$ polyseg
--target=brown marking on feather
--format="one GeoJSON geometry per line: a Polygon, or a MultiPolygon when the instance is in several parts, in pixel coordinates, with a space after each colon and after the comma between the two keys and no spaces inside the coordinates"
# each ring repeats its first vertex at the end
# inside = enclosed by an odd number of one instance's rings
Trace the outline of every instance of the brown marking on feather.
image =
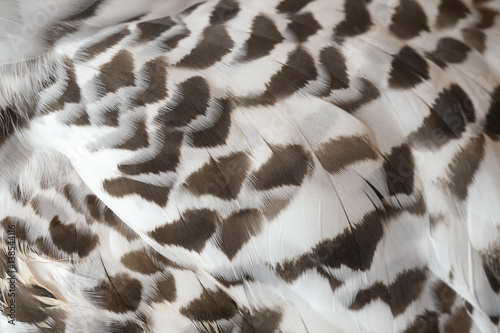
{"type": "Polygon", "coordinates": [[[130,311],[135,311],[139,306],[142,296],[142,285],[140,281],[124,273],[120,273],[113,276],[108,275],[106,279],[101,280],[97,286],[91,290],[91,301],[101,308],[116,313],[124,313],[130,311]]]}
{"type": "Polygon", "coordinates": [[[383,166],[386,173],[386,176],[389,192],[392,195],[403,193],[408,195],[412,193],[414,188],[415,166],[415,162],[409,146],[406,144],[400,145],[402,146],[393,147],[389,155],[385,157],[385,161],[383,166]]]}
{"type": "Polygon", "coordinates": [[[392,22],[389,28],[391,32],[399,38],[404,39],[410,39],[417,36],[424,31],[429,31],[426,14],[418,2],[411,0],[401,0],[399,6],[396,8],[395,13],[392,17],[392,22]]]}
{"type": "Polygon", "coordinates": [[[257,190],[266,191],[276,187],[292,185],[297,186],[301,185],[304,178],[311,168],[312,162],[310,154],[300,145],[274,146],[269,146],[273,153],[269,159],[256,171],[251,175],[253,184],[257,190]]]}
{"type": "Polygon", "coordinates": [[[386,285],[380,282],[376,282],[368,288],[359,290],[349,309],[357,311],[362,309],[377,299],[379,299],[386,303],[390,308],[392,313],[395,317],[403,313],[411,303],[415,301],[423,292],[425,283],[427,279],[424,271],[420,269],[415,269],[411,270],[406,270],[398,274],[394,281],[390,284],[386,285]]]}
{"type": "Polygon", "coordinates": [[[152,260],[144,250],[135,251],[129,252],[123,255],[120,260],[122,264],[126,267],[131,270],[139,273],[148,275],[153,274],[160,271],[160,269],[152,260]]]}
{"type": "Polygon", "coordinates": [[[409,89],[424,81],[429,79],[429,68],[426,60],[416,52],[410,46],[404,46],[393,59],[391,65],[391,70],[389,74],[389,87],[397,89],[409,89]]]}
{"type": "Polygon", "coordinates": [[[238,2],[231,0],[221,0],[215,7],[210,17],[210,23],[211,25],[224,23],[232,19],[237,15],[240,10],[238,2]]]}
{"type": "Polygon", "coordinates": [[[140,33],[139,42],[148,42],[157,38],[163,33],[167,31],[177,24],[169,17],[165,17],[159,19],[144,21],[137,24],[137,28],[139,29],[140,33]]]}
{"type": "Polygon", "coordinates": [[[78,230],[74,224],[65,224],[60,221],[58,216],[55,216],[51,221],[49,227],[49,231],[52,238],[52,241],[57,248],[68,253],[77,253],[81,257],[87,256],[98,244],[99,240],[98,236],[89,232],[85,232],[81,230],[78,230]]]}
{"type": "Polygon", "coordinates": [[[469,45],[481,53],[485,52],[486,46],[486,34],[482,31],[478,29],[469,28],[465,28],[461,30],[462,36],[467,45],[469,45]]]}
{"type": "Polygon", "coordinates": [[[467,6],[463,4],[460,0],[441,0],[440,4],[438,8],[439,11],[437,19],[437,23],[438,27],[442,28],[455,26],[460,19],[464,18],[471,13],[467,6]]]}
{"type": "Polygon", "coordinates": [[[177,295],[177,291],[174,276],[170,275],[166,275],[156,283],[155,287],[156,289],[156,294],[153,300],[155,302],[161,302],[166,301],[171,303],[176,301],[177,295]]]}
{"type": "Polygon", "coordinates": [[[253,21],[251,31],[250,38],[246,40],[245,45],[246,54],[243,58],[243,61],[251,61],[269,55],[276,45],[280,44],[284,39],[273,21],[264,15],[258,15],[253,21]]]}
{"type": "Polygon", "coordinates": [[[498,140],[500,137],[500,86],[498,86],[491,95],[491,102],[486,119],[485,129],[486,133],[491,139],[498,140]]]}
{"type": "Polygon", "coordinates": [[[367,8],[367,4],[372,0],[345,0],[344,5],[345,19],[336,26],[334,30],[334,33],[336,37],[341,39],[345,37],[351,37],[359,35],[364,33],[368,31],[373,24],[371,20],[370,14],[367,8]]]}
{"type": "Polygon", "coordinates": [[[160,57],[158,57],[149,61],[142,67],[141,71],[142,71],[147,85],[141,93],[136,99],[138,104],[142,106],[160,101],[164,99],[168,96],[166,85],[167,81],[167,74],[166,70],[167,64],[165,60],[160,57]]]}
{"type": "Polygon", "coordinates": [[[291,21],[288,25],[288,29],[292,31],[297,38],[299,42],[304,42],[311,36],[315,34],[318,30],[322,28],[320,24],[316,21],[312,13],[308,12],[303,14],[295,14],[290,16],[291,21]]]}
{"type": "Polygon", "coordinates": [[[226,54],[230,53],[234,43],[227,32],[226,28],[222,23],[217,25],[210,25],[204,30],[202,39],[197,46],[187,55],[178,62],[177,65],[178,66],[196,69],[203,69],[211,66],[222,59],[226,54]]]}
{"type": "Polygon", "coordinates": [[[320,59],[321,63],[325,68],[329,76],[330,81],[329,88],[326,95],[329,95],[332,90],[345,89],[349,87],[349,79],[347,71],[346,60],[342,53],[335,47],[331,46],[323,49],[320,54],[320,59]]]}
{"type": "Polygon", "coordinates": [[[134,69],[134,63],[132,54],[128,51],[124,50],[120,50],[110,61],[101,66],[97,79],[97,83],[100,88],[100,92],[104,94],[116,92],[119,89],[125,87],[133,86],[135,82],[134,69]]]}
{"type": "Polygon", "coordinates": [[[220,289],[214,290],[204,289],[200,297],[192,301],[185,307],[181,308],[180,313],[192,320],[197,321],[214,321],[226,319],[230,319],[237,314],[238,310],[236,302],[220,289]]]}
{"type": "Polygon", "coordinates": [[[206,112],[210,98],[210,89],[206,80],[199,76],[195,76],[188,79],[180,84],[179,90],[176,94],[182,98],[178,104],[174,107],[164,107],[160,110],[158,115],[154,120],[167,129],[174,127],[178,127],[187,125],[192,120],[201,115],[207,114],[206,112]]]}
{"type": "Polygon", "coordinates": [[[129,127],[134,131],[124,142],[119,144],[115,147],[116,149],[137,150],[141,148],[148,147],[149,141],[149,136],[147,130],[147,126],[144,118],[140,118],[142,119],[135,120],[133,124],[129,127]]]}
{"type": "Polygon", "coordinates": [[[455,64],[463,62],[467,57],[468,52],[471,50],[470,47],[459,41],[453,38],[446,37],[439,40],[435,51],[429,54],[427,56],[439,66],[443,68],[446,67],[446,63],[451,63],[455,64]]]}
{"type": "Polygon", "coordinates": [[[206,148],[219,146],[225,144],[226,140],[229,135],[231,124],[231,118],[232,106],[230,101],[226,99],[217,100],[217,104],[221,106],[221,112],[219,116],[211,126],[205,129],[200,130],[192,133],[192,143],[194,147],[201,148],[206,148]]]}
{"type": "Polygon", "coordinates": [[[112,47],[117,44],[131,33],[126,28],[116,33],[110,35],[106,37],[102,40],[89,46],[79,50],[77,54],[81,54],[84,61],[88,61],[94,58],[100,54],[105,52],[112,47]]]}
{"type": "Polygon", "coordinates": [[[214,233],[219,222],[219,218],[216,212],[206,209],[201,209],[197,210],[189,210],[184,212],[178,220],[163,225],[158,227],[148,233],[152,238],[160,244],[164,245],[177,246],[183,247],[189,250],[200,252],[203,249],[208,239],[211,238],[214,233]]]}
{"type": "Polygon", "coordinates": [[[225,219],[219,231],[220,244],[219,246],[223,252],[227,255],[230,260],[233,259],[240,249],[255,235],[261,230],[262,220],[260,212],[255,209],[245,209],[232,214],[225,219]]]}
{"type": "Polygon", "coordinates": [[[248,106],[257,105],[272,105],[281,99],[289,96],[295,93],[307,85],[308,82],[317,79],[317,70],[313,59],[309,53],[300,47],[289,53],[286,64],[282,66],[281,70],[274,74],[266,85],[266,90],[260,96],[243,98],[241,103],[248,106]]]}
{"type": "Polygon", "coordinates": [[[485,139],[483,134],[471,139],[467,145],[457,154],[449,165],[448,172],[449,178],[447,181],[448,186],[454,195],[461,200],[465,200],[468,195],[468,187],[472,184],[475,175],[484,157],[485,151],[485,139]]]}
{"type": "Polygon", "coordinates": [[[248,155],[244,152],[237,152],[231,155],[222,157],[215,160],[210,157],[210,161],[188,177],[184,185],[186,189],[198,196],[205,195],[212,195],[227,200],[235,199],[237,197],[243,182],[246,177],[249,166],[248,155]]]}
{"type": "Polygon", "coordinates": [[[161,172],[174,171],[176,168],[180,160],[180,150],[183,138],[183,134],[179,132],[164,132],[163,146],[156,156],[150,160],[137,163],[133,163],[135,162],[119,164],[118,166],[118,170],[123,173],[129,175],[135,175],[151,173],[156,174],[160,174],[161,172]]]}
{"type": "Polygon", "coordinates": [[[333,173],[339,172],[347,167],[351,164],[361,161],[372,160],[377,160],[379,155],[374,149],[366,137],[351,136],[349,137],[343,137],[332,139],[323,145],[316,153],[316,155],[321,164],[328,172],[333,173]]]}
{"type": "Polygon", "coordinates": [[[170,187],[158,186],[123,177],[117,177],[119,178],[106,179],[103,183],[103,189],[112,196],[120,198],[135,194],[148,201],[153,202],[162,207],[164,207],[167,203],[170,191],[170,187]]]}
{"type": "Polygon", "coordinates": [[[438,148],[455,138],[460,138],[466,128],[468,122],[473,122],[475,119],[474,105],[468,96],[459,85],[453,84],[448,88],[443,90],[437,97],[432,106],[430,115],[425,118],[421,126],[414,132],[409,135],[409,141],[415,143],[428,149],[438,148]]]}

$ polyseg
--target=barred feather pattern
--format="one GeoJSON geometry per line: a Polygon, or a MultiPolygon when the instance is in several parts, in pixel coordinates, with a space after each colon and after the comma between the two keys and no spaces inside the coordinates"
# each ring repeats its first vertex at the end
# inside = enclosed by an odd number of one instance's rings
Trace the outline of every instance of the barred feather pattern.
{"type": "Polygon", "coordinates": [[[499,332],[500,302],[500,42],[499,2],[495,0],[299,0],[119,1],[106,0],[54,1],[45,7],[31,7],[24,0],[0,3],[4,39],[0,41],[0,285],[0,332],[229,332],[236,333],[309,332],[499,332]]]}

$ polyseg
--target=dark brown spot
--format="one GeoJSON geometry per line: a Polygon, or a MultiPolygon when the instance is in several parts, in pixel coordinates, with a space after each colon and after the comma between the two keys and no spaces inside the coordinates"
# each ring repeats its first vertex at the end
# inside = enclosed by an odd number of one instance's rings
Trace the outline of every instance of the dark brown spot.
{"type": "Polygon", "coordinates": [[[59,249],[69,253],[76,253],[81,257],[87,256],[97,245],[99,239],[98,236],[91,233],[78,230],[74,224],[63,224],[59,219],[57,215],[50,221],[49,231],[55,246],[59,249]]]}
{"type": "Polygon", "coordinates": [[[482,134],[470,140],[470,141],[454,158],[450,164],[448,172],[449,178],[448,186],[458,199],[464,200],[467,198],[468,192],[468,188],[474,179],[474,176],[479,167],[481,162],[484,157],[485,150],[484,146],[485,142],[484,136],[482,134]]]}
{"type": "Polygon", "coordinates": [[[119,178],[108,179],[103,182],[103,189],[112,196],[120,198],[135,194],[148,201],[153,202],[160,206],[164,207],[166,205],[171,188],[149,184],[123,177],[117,177],[119,178]]]}
{"type": "Polygon", "coordinates": [[[91,5],[90,5],[85,9],[77,13],[66,19],[66,21],[77,21],[86,19],[91,17],[95,15],[98,7],[102,4],[103,0],[95,0],[97,1],[93,1],[91,5]]]}
{"type": "Polygon", "coordinates": [[[229,53],[234,45],[234,43],[228,34],[226,28],[222,23],[218,25],[209,25],[204,31],[200,42],[192,51],[178,62],[178,66],[196,69],[203,69],[211,66],[222,59],[225,55],[229,53]]]}
{"type": "Polygon", "coordinates": [[[124,29],[107,37],[96,43],[82,49],[78,51],[81,59],[86,61],[90,60],[109,49],[120,42],[123,39],[131,33],[126,29],[124,29]]]}
{"type": "Polygon", "coordinates": [[[409,46],[404,46],[394,58],[391,64],[391,71],[389,75],[389,87],[397,89],[409,89],[422,82],[429,79],[429,68],[426,60],[422,57],[409,46]]]}
{"type": "Polygon", "coordinates": [[[392,17],[392,22],[389,28],[392,33],[399,38],[404,39],[410,39],[419,35],[423,31],[429,31],[427,20],[425,13],[417,1],[409,0],[401,0],[399,6],[396,8],[395,13],[392,17]]]}
{"type": "MultiPolygon", "coordinates": [[[[15,320],[19,322],[28,323],[39,323],[43,322],[49,318],[47,311],[48,305],[40,301],[34,297],[33,293],[33,289],[29,286],[22,284],[18,282],[16,285],[16,292],[14,297],[9,299],[15,299],[15,320]]],[[[9,310],[4,304],[3,309],[3,313],[8,315],[9,310]]]]}
{"type": "Polygon", "coordinates": [[[0,146],[15,132],[15,130],[26,122],[26,120],[19,116],[19,114],[13,109],[9,107],[4,108],[0,110],[0,119],[2,119],[1,123],[0,132],[0,146]]]}
{"type": "Polygon", "coordinates": [[[496,140],[500,137],[500,86],[498,86],[491,95],[491,102],[486,119],[485,129],[487,135],[496,140]]]}
{"type": "Polygon", "coordinates": [[[27,225],[25,221],[17,218],[8,216],[4,218],[4,219],[0,221],[0,224],[3,228],[5,232],[5,237],[7,237],[12,234],[15,235],[15,239],[19,240],[26,241],[28,240],[26,227],[27,225]]]}
{"type": "Polygon", "coordinates": [[[230,101],[226,99],[216,100],[216,104],[221,106],[221,112],[217,120],[216,119],[214,124],[207,128],[192,133],[193,146],[200,148],[214,147],[225,144],[227,138],[229,134],[231,123],[231,116],[232,106],[230,101]]]}
{"type": "Polygon", "coordinates": [[[153,262],[150,256],[143,250],[128,252],[122,256],[120,261],[124,266],[133,271],[138,272],[142,274],[153,274],[161,270],[160,269],[157,264],[153,262]]]}
{"type": "Polygon", "coordinates": [[[379,299],[386,303],[390,308],[392,313],[395,317],[403,313],[409,305],[419,297],[423,291],[426,280],[426,273],[418,268],[413,270],[406,270],[399,274],[394,281],[394,282],[387,286],[381,282],[377,282],[368,288],[359,291],[349,309],[354,310],[360,310],[377,299],[379,299]]]}
{"type": "Polygon", "coordinates": [[[200,115],[205,115],[210,97],[210,90],[206,80],[198,76],[194,76],[181,83],[177,96],[182,98],[176,106],[172,108],[168,106],[160,109],[159,114],[155,120],[166,128],[169,129],[173,127],[185,126],[189,122],[200,115]]]}
{"type": "Polygon", "coordinates": [[[301,145],[289,145],[287,146],[269,146],[272,151],[271,157],[257,171],[252,174],[253,182],[256,189],[263,191],[282,186],[290,185],[299,186],[310,169],[312,164],[311,156],[301,145]]]}
{"type": "Polygon", "coordinates": [[[184,39],[189,36],[190,36],[190,32],[188,31],[183,31],[178,34],[174,36],[171,37],[162,43],[159,47],[166,51],[167,51],[176,47],[180,41],[184,39]]]}
{"type": "Polygon", "coordinates": [[[470,10],[459,0],[441,0],[438,10],[439,12],[437,19],[437,25],[442,28],[447,27],[451,27],[455,25],[461,19],[467,16],[467,14],[470,14],[470,10]]]}
{"type": "Polygon", "coordinates": [[[280,332],[279,327],[282,319],[282,315],[279,311],[268,309],[261,310],[250,312],[248,311],[243,311],[243,320],[242,320],[239,332],[242,333],[273,333],[280,332]]]}
{"type": "Polygon", "coordinates": [[[308,38],[316,33],[320,28],[321,30],[321,25],[316,21],[312,13],[308,12],[303,14],[295,14],[290,16],[291,21],[288,25],[288,29],[292,31],[297,38],[299,42],[305,42],[308,38]]]}
{"type": "Polygon", "coordinates": [[[201,209],[199,210],[188,210],[181,215],[180,219],[163,225],[150,232],[149,235],[160,244],[173,245],[183,247],[187,249],[199,252],[204,248],[206,242],[213,234],[219,221],[218,215],[213,211],[206,209],[201,209]]]}
{"type": "Polygon", "coordinates": [[[443,281],[439,281],[436,286],[433,287],[434,296],[435,302],[437,309],[440,313],[451,313],[454,304],[457,296],[456,292],[443,282],[443,281]]]}
{"type": "Polygon", "coordinates": [[[104,114],[104,125],[107,126],[118,127],[119,125],[119,118],[120,112],[118,108],[117,107],[109,110],[106,110],[104,114]]]}
{"type": "Polygon", "coordinates": [[[167,90],[166,86],[167,78],[167,74],[166,70],[167,64],[163,58],[159,57],[149,61],[143,66],[142,71],[145,80],[147,85],[142,92],[137,98],[137,104],[143,106],[152,103],[158,102],[167,97],[167,90]]]}
{"type": "Polygon", "coordinates": [[[344,5],[345,19],[336,26],[334,30],[335,36],[339,38],[350,37],[359,35],[364,33],[368,31],[372,25],[372,24],[369,12],[367,8],[367,4],[371,0],[345,0],[344,5]]]}
{"type": "Polygon", "coordinates": [[[50,258],[55,259],[60,259],[67,258],[67,256],[65,255],[59,255],[56,250],[54,246],[51,244],[49,240],[41,237],[40,237],[36,239],[35,243],[38,250],[37,253],[42,254],[50,258]]]}
{"type": "Polygon", "coordinates": [[[376,211],[365,215],[360,223],[346,230],[333,239],[323,241],[313,248],[311,252],[305,254],[294,260],[285,262],[277,266],[276,271],[282,278],[289,282],[295,280],[306,271],[323,265],[332,268],[339,268],[344,265],[352,269],[366,271],[371,267],[376,248],[383,235],[381,216],[376,211]]]}
{"type": "Polygon", "coordinates": [[[325,68],[329,75],[330,81],[330,85],[327,94],[328,96],[332,90],[344,89],[349,87],[349,80],[346,63],[345,59],[341,52],[335,48],[334,46],[325,48],[321,51],[320,58],[321,63],[325,68]]]}
{"type": "Polygon", "coordinates": [[[159,174],[162,172],[175,171],[180,159],[180,148],[183,138],[183,134],[179,132],[164,132],[163,146],[159,153],[153,158],[144,162],[134,163],[126,163],[118,165],[118,170],[123,173],[129,175],[137,175],[147,173],[159,174]]]}
{"type": "Polygon", "coordinates": [[[481,21],[477,24],[476,28],[481,29],[486,29],[490,28],[494,25],[496,17],[499,13],[495,10],[490,8],[484,7],[480,7],[478,10],[481,16],[481,21]]]}
{"type": "Polygon", "coordinates": [[[487,264],[483,262],[483,268],[488,281],[492,289],[495,293],[498,293],[500,290],[500,282],[499,278],[498,278],[487,264]]]}
{"type": "Polygon", "coordinates": [[[107,63],[101,66],[97,81],[99,86],[104,94],[108,93],[112,93],[123,87],[133,86],[135,79],[133,72],[134,68],[133,58],[129,51],[121,50],[107,63]]]}
{"type": "Polygon", "coordinates": [[[279,12],[284,13],[295,13],[299,11],[312,1],[313,0],[283,0],[278,4],[277,9],[279,12]]]}
{"type": "Polygon", "coordinates": [[[214,290],[204,289],[202,295],[198,298],[192,301],[185,307],[181,308],[180,313],[194,321],[214,321],[232,318],[237,312],[238,310],[237,304],[227,295],[221,289],[214,290]]]}
{"type": "Polygon", "coordinates": [[[115,333],[141,333],[145,332],[145,329],[135,322],[128,321],[126,322],[116,322],[111,325],[112,332],[115,333]]]}
{"type": "Polygon", "coordinates": [[[95,220],[100,221],[101,219],[101,211],[99,206],[100,202],[98,198],[93,194],[87,194],[85,198],[85,202],[88,210],[90,214],[95,220]]]}
{"type": "Polygon", "coordinates": [[[177,24],[168,16],[163,18],[147,21],[141,22],[137,24],[137,27],[140,31],[140,35],[139,42],[147,42],[155,39],[159,37],[163,33],[167,31],[171,28],[177,24]]]}
{"type": "Polygon", "coordinates": [[[241,275],[230,277],[214,276],[215,279],[227,288],[230,288],[236,286],[240,286],[244,285],[245,282],[252,282],[256,280],[251,276],[247,274],[243,274],[245,275],[241,275]]]}
{"type": "Polygon", "coordinates": [[[247,209],[234,213],[226,218],[220,229],[219,238],[220,236],[220,247],[228,257],[230,259],[232,259],[244,245],[244,244],[248,242],[252,236],[256,235],[261,230],[261,216],[259,211],[255,209],[247,209]]]}
{"type": "Polygon", "coordinates": [[[32,284],[28,287],[30,291],[30,292],[33,296],[49,298],[56,299],[56,298],[53,293],[52,293],[48,290],[45,288],[41,286],[32,284]]]}
{"type": "Polygon", "coordinates": [[[176,289],[175,278],[171,275],[167,275],[158,281],[155,286],[157,291],[156,296],[154,299],[154,302],[162,302],[166,300],[168,302],[174,302],[177,297],[177,293],[176,289]]]}
{"type": "Polygon", "coordinates": [[[215,24],[224,23],[230,20],[235,17],[238,13],[240,9],[238,3],[233,0],[221,0],[216,6],[213,11],[210,18],[210,24],[214,25],[215,24]]]}
{"type": "Polygon", "coordinates": [[[266,56],[271,53],[275,46],[281,43],[284,39],[276,26],[272,20],[265,16],[259,15],[253,21],[251,34],[249,39],[245,43],[245,47],[246,53],[242,61],[251,61],[266,56]]]}
{"type": "Polygon", "coordinates": [[[429,55],[431,60],[433,60],[438,66],[442,67],[446,66],[445,63],[459,63],[463,62],[466,58],[470,48],[462,42],[455,39],[446,37],[447,38],[442,38],[438,41],[437,48],[433,53],[429,55]]]}
{"type": "Polygon", "coordinates": [[[364,78],[360,78],[361,85],[362,86],[356,89],[359,91],[360,97],[353,100],[337,101],[337,106],[351,113],[358,110],[358,109],[379,97],[380,93],[376,86],[370,81],[364,78]]]}
{"type": "Polygon", "coordinates": [[[426,117],[418,130],[409,135],[409,141],[430,149],[440,147],[445,144],[450,140],[455,138],[459,138],[465,130],[467,123],[475,121],[475,113],[473,104],[466,93],[457,84],[452,84],[451,86],[440,93],[432,106],[430,115],[426,117]]]}
{"type": "Polygon", "coordinates": [[[92,301],[101,308],[116,313],[124,313],[130,311],[135,311],[138,307],[140,303],[142,295],[142,285],[140,281],[131,277],[124,273],[120,273],[114,276],[108,276],[109,279],[101,280],[97,286],[91,291],[92,295],[92,301]]]}
{"type": "Polygon", "coordinates": [[[429,311],[425,311],[423,314],[418,316],[403,333],[440,333],[439,323],[439,319],[438,315],[434,312],[429,311]]]}
{"type": "Polygon", "coordinates": [[[267,220],[271,220],[280,215],[280,214],[290,203],[290,199],[283,199],[271,197],[271,198],[264,202],[264,207],[262,207],[262,211],[267,220]]]}
{"type": "Polygon", "coordinates": [[[374,149],[369,141],[364,137],[353,136],[349,137],[341,137],[336,139],[332,139],[323,145],[320,150],[315,153],[324,168],[331,173],[335,173],[340,171],[353,163],[361,161],[371,160],[375,160],[378,158],[378,154],[374,149]]]}
{"type": "Polygon", "coordinates": [[[365,271],[370,268],[376,248],[383,235],[383,231],[381,217],[377,211],[365,215],[360,223],[345,231],[333,239],[324,241],[315,247],[313,251],[314,257],[318,259],[320,263],[332,268],[339,268],[342,264],[352,269],[361,270],[365,271]]]}
{"type": "Polygon", "coordinates": [[[394,195],[402,193],[409,195],[413,192],[414,187],[415,165],[414,159],[410,149],[405,143],[403,145],[392,148],[389,155],[385,157],[385,161],[383,166],[386,174],[387,183],[390,195],[394,195]]]}
{"type": "Polygon", "coordinates": [[[266,85],[267,88],[262,95],[254,98],[243,99],[243,104],[252,105],[272,105],[282,98],[288,97],[302,88],[306,86],[308,82],[317,78],[317,71],[313,59],[309,53],[301,48],[299,48],[294,51],[290,52],[286,64],[282,67],[280,71],[273,75],[270,80],[266,85]]]}
{"type": "Polygon", "coordinates": [[[147,131],[147,127],[145,121],[142,117],[134,122],[129,126],[128,131],[133,130],[133,132],[129,134],[126,140],[122,143],[116,146],[116,149],[137,150],[141,148],[147,147],[149,143],[149,136],[147,131]]]}
{"type": "Polygon", "coordinates": [[[212,195],[227,200],[234,199],[237,197],[247,173],[249,166],[247,154],[243,152],[238,152],[231,155],[220,158],[216,160],[212,159],[198,170],[189,176],[185,184],[186,188],[193,193],[197,195],[212,195]]]}
{"type": "Polygon", "coordinates": [[[478,51],[482,53],[483,53],[486,48],[486,37],[485,33],[480,30],[476,29],[469,28],[465,28],[461,30],[464,41],[469,45],[478,51]]]}
{"type": "Polygon", "coordinates": [[[469,333],[471,329],[472,325],[472,321],[471,317],[467,313],[465,307],[462,307],[454,313],[451,317],[447,323],[444,328],[444,333],[469,333]]]}

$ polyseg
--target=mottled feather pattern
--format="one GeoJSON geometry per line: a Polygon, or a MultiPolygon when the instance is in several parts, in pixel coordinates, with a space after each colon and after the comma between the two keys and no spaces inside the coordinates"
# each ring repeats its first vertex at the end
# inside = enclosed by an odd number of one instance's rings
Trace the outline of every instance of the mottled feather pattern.
{"type": "Polygon", "coordinates": [[[497,0],[282,0],[134,1],[84,0],[31,5],[23,0],[0,5],[0,132],[0,332],[205,332],[264,333],[293,332],[498,332],[500,328],[500,93],[499,4],[497,0]]]}

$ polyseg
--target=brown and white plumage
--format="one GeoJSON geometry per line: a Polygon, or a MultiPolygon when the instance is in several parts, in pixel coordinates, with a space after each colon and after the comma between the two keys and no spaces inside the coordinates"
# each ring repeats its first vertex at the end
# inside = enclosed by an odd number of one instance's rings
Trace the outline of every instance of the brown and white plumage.
{"type": "Polygon", "coordinates": [[[390,2],[377,0],[163,1],[70,1],[37,6],[21,0],[13,2],[1,1],[0,36],[0,218],[2,241],[0,248],[1,298],[4,316],[0,316],[0,331],[12,332],[498,332],[500,311],[500,174],[500,82],[498,1],[404,0],[390,2]],[[9,234],[15,226],[15,273],[9,265],[9,234]],[[15,319],[8,317],[10,300],[15,300],[15,319]],[[8,276],[16,278],[13,292],[8,276]]]}

